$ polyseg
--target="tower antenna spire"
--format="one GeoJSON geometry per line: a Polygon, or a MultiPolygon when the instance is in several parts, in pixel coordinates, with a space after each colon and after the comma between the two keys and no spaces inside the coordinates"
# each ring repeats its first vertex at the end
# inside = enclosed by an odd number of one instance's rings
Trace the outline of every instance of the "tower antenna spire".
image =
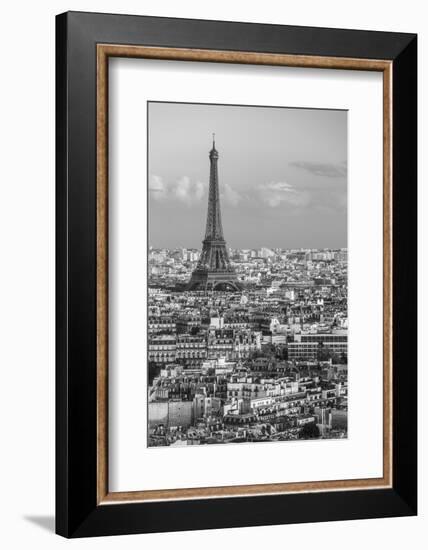
{"type": "Polygon", "coordinates": [[[212,134],[213,138],[213,148],[215,148],[215,133],[212,134]]]}

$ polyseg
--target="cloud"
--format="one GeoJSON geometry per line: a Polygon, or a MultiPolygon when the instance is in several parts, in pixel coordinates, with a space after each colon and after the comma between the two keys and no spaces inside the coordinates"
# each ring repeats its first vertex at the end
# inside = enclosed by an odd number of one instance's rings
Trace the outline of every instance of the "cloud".
{"type": "Polygon", "coordinates": [[[283,203],[289,204],[296,207],[303,207],[308,205],[311,199],[309,191],[303,190],[299,190],[295,188],[290,184],[285,182],[271,182],[266,184],[262,184],[257,187],[257,190],[261,199],[269,206],[274,208],[283,203]]]}
{"type": "Polygon", "coordinates": [[[156,200],[160,200],[166,197],[167,191],[166,185],[161,177],[156,175],[150,175],[149,180],[149,191],[156,200]]]}
{"type": "Polygon", "coordinates": [[[242,197],[240,193],[239,193],[228,184],[224,184],[221,191],[220,195],[222,200],[231,205],[234,206],[238,205],[242,200],[242,197]]]}
{"type": "MultiPolygon", "coordinates": [[[[197,181],[192,181],[188,176],[184,176],[172,182],[168,182],[158,175],[151,174],[149,178],[149,191],[151,195],[151,199],[158,201],[170,200],[172,201],[177,200],[188,205],[193,205],[206,198],[208,186],[205,182],[197,181]]],[[[228,184],[221,184],[221,200],[232,206],[238,205],[243,199],[242,195],[228,184]]]]}
{"type": "Polygon", "coordinates": [[[308,171],[312,174],[318,176],[334,178],[345,177],[347,176],[347,165],[345,161],[338,163],[322,163],[306,161],[296,161],[290,163],[290,166],[308,171]]]}
{"type": "Polygon", "coordinates": [[[152,173],[149,178],[149,191],[152,199],[157,201],[170,200],[178,200],[188,205],[191,205],[200,201],[201,201],[205,194],[206,184],[203,182],[197,181],[193,181],[187,176],[183,176],[177,180],[171,182],[167,182],[161,177],[152,173]]]}
{"type": "Polygon", "coordinates": [[[189,204],[200,201],[203,197],[205,192],[205,184],[199,181],[193,183],[188,176],[183,176],[172,185],[171,189],[172,195],[176,197],[177,199],[189,204]]]}

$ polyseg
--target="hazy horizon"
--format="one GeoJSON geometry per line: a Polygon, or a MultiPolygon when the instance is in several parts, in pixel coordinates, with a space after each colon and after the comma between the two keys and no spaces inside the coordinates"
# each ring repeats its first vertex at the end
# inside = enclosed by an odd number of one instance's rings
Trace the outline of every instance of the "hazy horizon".
{"type": "Polygon", "coordinates": [[[207,196],[210,165],[208,155],[212,145],[212,132],[216,133],[216,147],[219,153],[218,169],[223,227],[227,246],[242,249],[271,248],[296,249],[345,248],[347,244],[347,112],[327,110],[148,102],[149,122],[148,135],[149,167],[149,244],[155,248],[200,248],[204,236],[208,197],[207,196]]]}
{"type": "MultiPolygon", "coordinates": [[[[258,247],[251,247],[247,246],[239,247],[231,247],[226,243],[227,249],[242,250],[259,250],[262,248],[273,250],[279,249],[283,251],[315,250],[347,250],[347,246],[341,247],[322,246],[320,247],[275,247],[266,245],[262,245],[258,247]]],[[[200,250],[202,247],[188,246],[183,245],[174,247],[158,246],[151,245],[149,241],[149,248],[157,249],[174,250],[184,249],[189,250],[200,250]]]]}

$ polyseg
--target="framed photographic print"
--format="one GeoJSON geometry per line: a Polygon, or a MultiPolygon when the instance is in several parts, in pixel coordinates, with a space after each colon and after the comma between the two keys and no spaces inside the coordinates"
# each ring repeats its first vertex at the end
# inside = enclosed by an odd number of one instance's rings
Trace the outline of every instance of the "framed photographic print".
{"type": "Polygon", "coordinates": [[[69,12],[57,19],[57,533],[71,537],[416,515],[416,35],[407,34],[69,12]]]}

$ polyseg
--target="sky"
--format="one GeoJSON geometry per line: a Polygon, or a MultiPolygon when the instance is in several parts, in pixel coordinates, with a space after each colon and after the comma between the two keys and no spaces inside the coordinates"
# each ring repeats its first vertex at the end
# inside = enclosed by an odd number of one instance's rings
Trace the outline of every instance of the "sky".
{"type": "Polygon", "coordinates": [[[338,248],[347,246],[347,112],[328,110],[148,102],[148,128],[149,244],[154,247],[177,248],[200,248],[204,236],[208,196],[209,168],[209,153],[214,132],[219,156],[218,166],[223,228],[227,245],[233,248],[338,248]]]}

